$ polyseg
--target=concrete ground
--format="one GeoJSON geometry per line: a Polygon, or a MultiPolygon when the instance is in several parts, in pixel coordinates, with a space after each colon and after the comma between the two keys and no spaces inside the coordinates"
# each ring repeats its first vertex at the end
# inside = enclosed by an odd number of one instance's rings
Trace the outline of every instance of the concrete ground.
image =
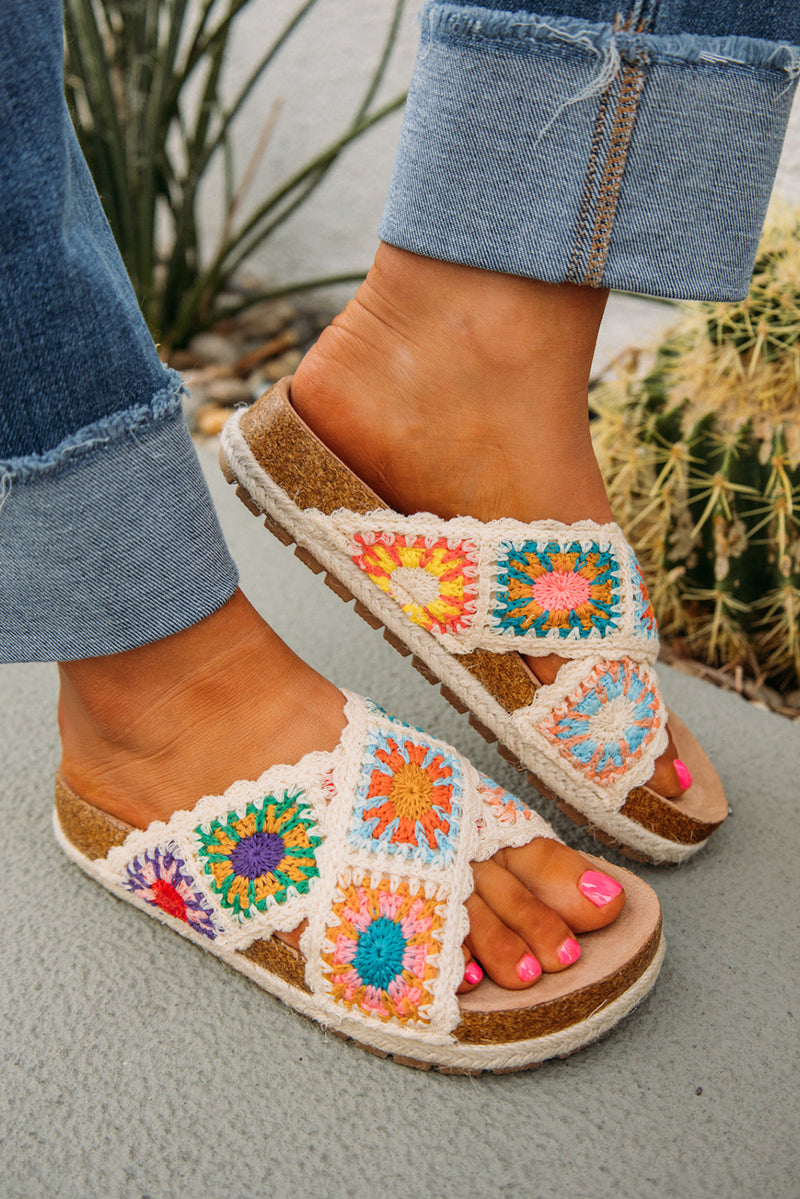
{"type": "MultiPolygon", "coordinates": [[[[614,1199],[796,1199],[800,1193],[798,1090],[798,790],[800,727],[692,679],[662,670],[666,695],[710,750],[727,786],[734,813],[708,849],[683,868],[639,868],[662,900],[669,949],[653,996],[601,1043],[528,1074],[463,1078],[416,1072],[370,1056],[288,1011],[249,982],[94,885],[60,854],[50,832],[50,796],[57,753],[54,668],[34,665],[2,668],[0,728],[6,796],[1,848],[5,966],[0,972],[0,1199],[106,1199],[318,1196],[324,1199],[487,1197],[614,1199]]],[[[366,692],[393,711],[451,740],[506,786],[515,786],[516,775],[412,669],[248,515],[216,473],[211,446],[201,451],[246,591],[289,643],[339,684],[366,692]]],[[[596,847],[560,816],[556,828],[575,846],[596,847]]]]}

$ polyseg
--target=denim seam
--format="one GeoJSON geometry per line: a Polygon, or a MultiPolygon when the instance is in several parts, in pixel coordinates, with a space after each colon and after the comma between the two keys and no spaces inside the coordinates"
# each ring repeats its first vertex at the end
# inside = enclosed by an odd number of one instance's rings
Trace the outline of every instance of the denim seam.
{"type": "Polygon", "coordinates": [[[168,386],[156,392],[148,403],[127,408],[81,428],[53,448],[40,455],[26,455],[0,461],[0,500],[5,499],[12,484],[34,482],[44,478],[55,477],[79,462],[93,457],[117,440],[148,431],[149,427],[169,420],[180,414],[185,387],[182,378],[178,372],[168,368],[166,372],[169,382],[168,386]]]}
{"type": "Polygon", "coordinates": [[[614,220],[640,97],[644,86],[646,60],[645,56],[636,68],[628,64],[623,67],[619,94],[613,120],[608,150],[600,185],[593,230],[593,234],[583,284],[594,287],[600,287],[611,238],[614,220]]]}
{"type": "MultiPolygon", "coordinates": [[[[639,99],[644,82],[644,72],[647,60],[646,52],[641,50],[637,64],[623,63],[621,72],[610,79],[601,94],[593,135],[567,278],[583,286],[601,287],[604,267],[608,252],[613,224],[639,99]],[[595,199],[599,158],[605,137],[607,117],[612,91],[618,84],[619,89],[599,186],[595,199]],[[585,268],[581,269],[588,223],[592,220],[591,240],[585,268]]],[[[621,12],[617,13],[613,28],[614,35],[635,25],[637,34],[643,33],[658,2],[644,12],[642,3],[636,4],[624,19],[621,12]]]]}
{"type": "Polygon", "coordinates": [[[601,94],[592,138],[576,228],[574,243],[567,273],[567,279],[579,285],[583,277],[580,266],[584,251],[584,245],[592,210],[594,194],[608,111],[611,90],[610,85],[601,94]]]}

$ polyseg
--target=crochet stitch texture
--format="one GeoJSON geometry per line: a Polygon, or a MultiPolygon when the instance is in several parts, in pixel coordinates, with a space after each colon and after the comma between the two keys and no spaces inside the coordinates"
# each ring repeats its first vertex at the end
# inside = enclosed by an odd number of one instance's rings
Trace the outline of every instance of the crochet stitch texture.
{"type": "MultiPolygon", "coordinates": [[[[469,706],[544,784],[573,803],[624,843],[630,843],[632,821],[618,814],[631,790],[646,783],[668,742],[667,715],[652,666],[658,654],[658,630],[635,553],[616,523],[542,521],[526,524],[510,519],[482,522],[466,516],[445,520],[427,512],[405,516],[385,508],[362,514],[342,507],[328,514],[312,508],[301,510],[258,464],[239,430],[240,414],[235,414],[222,432],[225,453],[261,509],[271,513],[373,612],[425,659],[436,655],[436,671],[455,691],[470,691],[469,706]],[[557,653],[568,661],[552,684],[537,687],[533,702],[512,712],[505,711],[458,665],[458,658],[477,649],[538,655],[557,653]]],[[[636,843],[656,858],[682,856],[685,851],[636,826],[636,843]]]]}
{"type": "Polygon", "coordinates": [[[484,860],[501,848],[555,835],[546,823],[445,744],[392,717],[375,704],[346,692],[346,728],[335,751],[308,754],[295,766],[274,766],[255,781],[234,783],[223,795],[204,797],[195,808],[134,832],[92,867],[103,883],[167,921],[183,923],[185,934],[213,941],[218,950],[244,950],[258,940],[309,922],[300,942],[306,961],[306,982],[326,1023],[351,1030],[364,1022],[389,1026],[399,1038],[421,1028],[437,1040],[447,1039],[461,1018],[455,992],[463,974],[462,942],[469,928],[464,903],[473,888],[469,861],[484,860]]]}

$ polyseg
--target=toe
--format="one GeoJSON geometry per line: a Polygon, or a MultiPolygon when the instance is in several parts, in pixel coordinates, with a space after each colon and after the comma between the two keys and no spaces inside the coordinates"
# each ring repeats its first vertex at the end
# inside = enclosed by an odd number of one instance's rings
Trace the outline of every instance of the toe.
{"type": "Polygon", "coordinates": [[[498,985],[506,989],[522,989],[531,985],[542,974],[541,966],[522,937],[506,924],[476,892],[467,900],[466,907],[470,922],[470,930],[465,942],[471,953],[480,960],[485,971],[498,985]]]}
{"type": "MultiPolygon", "coordinates": [[[[477,864],[473,869],[476,892],[495,916],[523,942],[542,969],[548,972],[558,971],[573,963],[580,955],[580,949],[569,926],[558,913],[539,899],[513,874],[494,861],[477,864]]],[[[530,963],[524,964],[525,954],[516,958],[514,968],[523,982],[535,981],[539,973],[530,963]]],[[[490,973],[491,965],[482,959],[490,973]]]]}
{"type": "Polygon", "coordinates": [[[466,946],[463,946],[464,966],[464,973],[462,981],[456,990],[456,994],[463,994],[475,989],[475,988],[482,980],[484,976],[483,970],[479,963],[474,959],[466,946]]]}
{"type": "Polygon", "coordinates": [[[691,774],[685,764],[678,757],[677,749],[670,731],[668,747],[657,761],[648,785],[655,792],[665,798],[677,800],[692,783],[691,774]]]}
{"type": "Polygon", "coordinates": [[[502,852],[502,864],[528,892],[554,913],[575,933],[587,932],[610,924],[622,911],[625,901],[624,889],[614,878],[582,855],[555,840],[538,838],[524,846],[502,852]]]}

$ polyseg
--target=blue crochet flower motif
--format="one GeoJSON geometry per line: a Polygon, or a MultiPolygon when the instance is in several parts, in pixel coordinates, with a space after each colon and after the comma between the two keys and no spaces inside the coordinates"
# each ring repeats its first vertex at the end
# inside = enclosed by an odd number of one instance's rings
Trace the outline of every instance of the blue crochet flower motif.
{"type": "Polygon", "coordinates": [[[629,769],[630,765],[644,754],[659,731],[662,713],[660,696],[629,658],[620,661],[600,662],[575,691],[558,705],[539,726],[542,733],[554,744],[560,755],[570,761],[585,777],[601,785],[615,780],[629,769]]]}
{"type": "Polygon", "coordinates": [[[631,567],[634,603],[634,614],[635,628],[638,635],[654,640],[658,636],[656,615],[652,606],[642,570],[635,556],[631,558],[631,567]]]}

